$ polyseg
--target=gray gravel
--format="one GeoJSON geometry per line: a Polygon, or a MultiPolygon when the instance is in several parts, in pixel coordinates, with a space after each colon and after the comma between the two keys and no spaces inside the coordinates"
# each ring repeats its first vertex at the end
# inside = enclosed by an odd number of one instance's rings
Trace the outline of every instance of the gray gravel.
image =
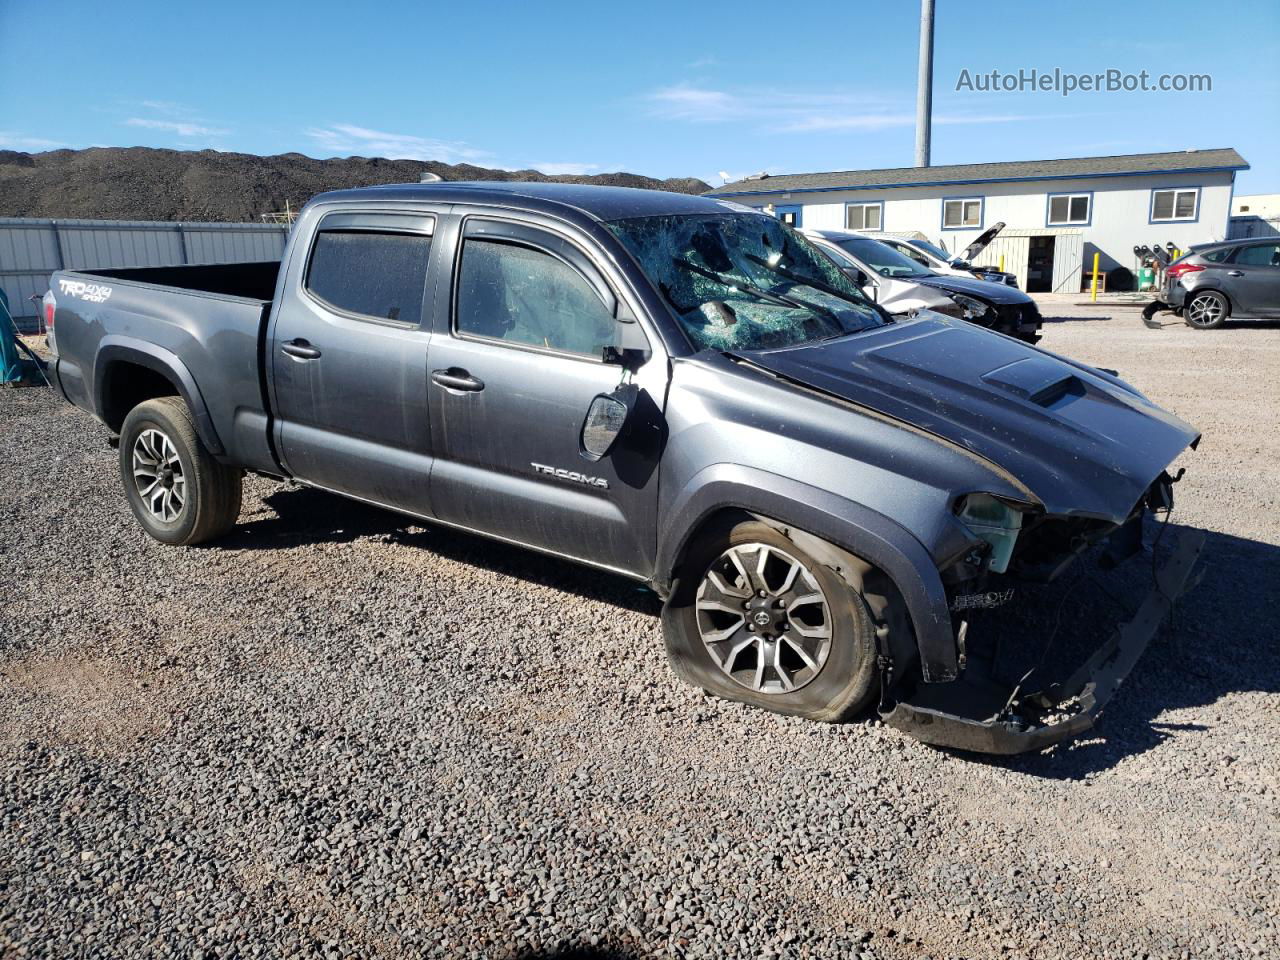
{"type": "MultiPolygon", "coordinates": [[[[294,487],[249,480],[240,528],[220,545],[184,550],[149,542],[129,516],[101,426],[40,390],[0,391],[0,956],[920,957],[1243,957],[1280,955],[1280,649],[1280,512],[1280,329],[1146,330],[1131,309],[1078,307],[1046,298],[1047,347],[1112,368],[1206,431],[1205,444],[1189,456],[1174,523],[1211,530],[1208,577],[1143,661],[1093,737],[1040,756],[993,762],[934,751],[870,720],[832,727],[785,719],[707,698],[672,679],[661,648],[655,598],[631,584],[294,487]]],[[[1116,611],[1089,583],[1060,590],[1072,644],[1116,611]]],[[[1057,604],[1030,599],[1001,621],[1017,645],[1036,649],[1057,604]]],[[[1124,603],[1148,575],[1141,566],[1106,584],[1124,603]]]]}

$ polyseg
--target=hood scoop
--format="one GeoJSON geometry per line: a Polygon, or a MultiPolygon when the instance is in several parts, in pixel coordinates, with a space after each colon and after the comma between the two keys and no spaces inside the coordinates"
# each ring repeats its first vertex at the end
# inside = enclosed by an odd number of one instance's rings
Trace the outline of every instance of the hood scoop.
{"type": "Polygon", "coordinates": [[[1019,397],[1046,408],[1051,408],[1066,398],[1084,396],[1085,384],[1060,362],[1046,357],[1028,357],[1003,365],[981,376],[982,381],[1005,390],[1019,397]]]}

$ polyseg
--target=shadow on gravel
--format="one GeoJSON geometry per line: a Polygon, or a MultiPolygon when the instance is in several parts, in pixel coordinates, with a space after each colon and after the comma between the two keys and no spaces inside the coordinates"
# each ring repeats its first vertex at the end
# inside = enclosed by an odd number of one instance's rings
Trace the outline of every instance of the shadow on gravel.
{"type": "Polygon", "coordinates": [[[240,523],[229,535],[202,549],[280,549],[301,544],[345,543],[366,537],[381,537],[390,542],[428,551],[447,558],[618,606],[635,612],[658,616],[662,603],[654,593],[625,578],[454,529],[421,521],[309,487],[280,487],[262,500],[275,514],[240,523]]]}
{"type": "MultiPolygon", "coordinates": [[[[1280,593],[1261,585],[1280,583],[1280,546],[1211,532],[1202,559],[1204,581],[1180,600],[1171,618],[1107,708],[1095,729],[1076,742],[1060,745],[1044,753],[995,759],[966,753],[962,756],[1047,779],[1078,779],[1155,748],[1169,738],[1200,736],[1209,726],[1157,719],[1167,711],[1211,705],[1234,693],[1280,694],[1280,593]]],[[[1066,677],[1140,601],[1152,584],[1150,557],[1135,557],[1116,571],[1102,572],[1088,562],[1065,574],[1062,582],[1028,591],[1026,600],[1001,621],[993,610],[972,621],[969,636],[980,630],[1005,651],[1003,675],[1013,680],[1037,661],[1056,620],[1061,625],[1046,664],[1027,684],[1028,691],[1066,677]]],[[[1162,563],[1182,526],[1171,523],[1158,544],[1157,561],[1162,563]]],[[[1216,724],[1231,724],[1230,713],[1223,713],[1216,724]]],[[[1148,529],[1148,544],[1157,531],[1148,529]]]]}

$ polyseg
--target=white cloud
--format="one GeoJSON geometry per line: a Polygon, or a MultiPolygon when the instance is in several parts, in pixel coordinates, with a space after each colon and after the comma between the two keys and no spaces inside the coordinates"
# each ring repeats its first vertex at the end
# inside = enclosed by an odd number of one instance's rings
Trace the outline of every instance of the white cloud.
{"type": "MultiPolygon", "coordinates": [[[[703,124],[726,123],[746,123],[763,130],[782,132],[808,132],[874,130],[914,126],[915,116],[910,100],[840,92],[784,91],[765,89],[723,90],[680,84],[655,90],[645,98],[653,114],[664,119],[703,124]]],[[[988,124],[1043,119],[1035,115],[989,114],[935,114],[934,124],[988,124]]]]}
{"type": "Polygon", "coordinates": [[[172,132],[183,138],[206,137],[219,136],[227,134],[228,130],[209,127],[193,122],[132,117],[126,120],[125,124],[131,126],[172,132]]]}
{"type": "Polygon", "coordinates": [[[448,141],[403,134],[380,131],[349,124],[335,124],[327,127],[307,129],[306,134],[324,150],[334,154],[380,156],[392,159],[407,159],[453,163],[482,161],[492,156],[489,152],[475,148],[461,141],[448,141]]]}
{"type": "Polygon", "coordinates": [[[67,144],[49,139],[28,136],[8,131],[0,131],[0,148],[25,151],[30,150],[49,150],[67,147],[67,144]]]}

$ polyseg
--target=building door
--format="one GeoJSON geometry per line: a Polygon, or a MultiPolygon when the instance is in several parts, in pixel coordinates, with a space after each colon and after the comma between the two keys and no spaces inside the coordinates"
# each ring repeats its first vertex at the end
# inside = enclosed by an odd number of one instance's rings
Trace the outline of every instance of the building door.
{"type": "Polygon", "coordinates": [[[1042,292],[1051,292],[1053,284],[1053,268],[1056,237],[1052,236],[1030,237],[1029,247],[1026,289],[1027,293],[1042,292]]]}
{"type": "Polygon", "coordinates": [[[802,206],[798,205],[777,205],[775,208],[777,218],[786,225],[796,228],[803,227],[802,216],[802,206]]]}

